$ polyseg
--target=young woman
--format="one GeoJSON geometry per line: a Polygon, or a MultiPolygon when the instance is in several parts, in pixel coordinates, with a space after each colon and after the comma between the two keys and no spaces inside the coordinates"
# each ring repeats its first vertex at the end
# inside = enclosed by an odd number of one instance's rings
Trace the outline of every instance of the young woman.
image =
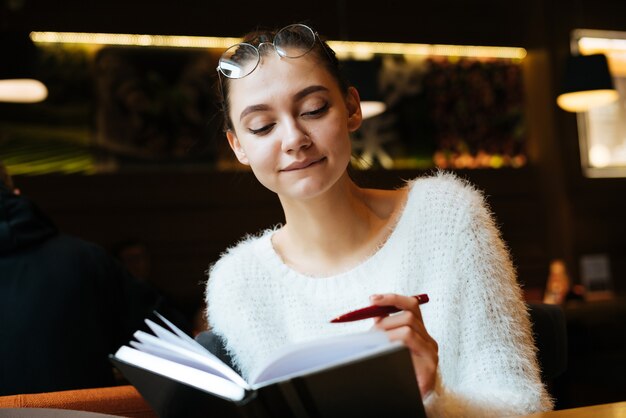
{"type": "Polygon", "coordinates": [[[527,313],[508,253],[481,194],[470,185],[445,172],[413,180],[397,190],[362,189],[352,181],[347,171],[351,156],[350,133],[358,129],[362,121],[359,93],[342,79],[334,53],[307,25],[295,24],[276,32],[255,32],[225,52],[218,67],[227,139],[238,161],[250,167],[258,180],[280,198],[286,223],[248,237],[230,249],[210,269],[206,296],[209,323],[213,332],[222,337],[235,364],[246,377],[275,350],[288,343],[365,330],[374,327],[385,331],[390,339],[401,341],[410,349],[418,382],[429,416],[502,416],[550,409],[551,401],[541,382],[527,313]],[[397,306],[403,312],[386,317],[333,325],[328,320],[344,312],[369,304],[397,306]],[[411,294],[428,293],[431,302],[421,308],[411,294]]]}

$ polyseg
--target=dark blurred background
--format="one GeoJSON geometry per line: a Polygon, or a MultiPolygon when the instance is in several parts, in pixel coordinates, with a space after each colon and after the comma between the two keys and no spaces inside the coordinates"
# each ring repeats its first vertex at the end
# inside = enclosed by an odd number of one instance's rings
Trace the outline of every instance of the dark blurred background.
{"type": "MultiPolygon", "coordinates": [[[[576,323],[569,372],[554,384],[560,407],[623,400],[626,389],[625,316],[621,297],[626,291],[626,178],[591,179],[582,175],[576,115],[559,110],[555,102],[570,46],[570,30],[578,28],[626,31],[626,2],[615,0],[580,0],[476,1],[444,0],[425,2],[401,1],[366,6],[357,0],[301,2],[276,1],[269,3],[252,2],[76,0],[63,1],[3,0],[0,21],[4,30],[87,32],[215,36],[239,36],[257,26],[280,27],[293,22],[306,21],[327,39],[345,40],[524,47],[529,55],[511,68],[519,70],[521,119],[505,128],[511,130],[521,122],[523,164],[494,168],[452,168],[484,190],[511,252],[528,299],[542,299],[551,260],[564,259],[572,283],[580,283],[580,259],[589,254],[607,255],[615,299],[594,305],[591,323],[576,323]]],[[[112,249],[124,240],[139,240],[150,253],[150,281],[175,302],[181,311],[191,317],[201,308],[206,268],[228,247],[244,235],[283,221],[277,198],[257,184],[249,172],[221,169],[219,162],[224,145],[213,101],[206,101],[214,84],[214,58],[171,52],[165,58],[145,51],[111,48],[100,51],[97,61],[76,53],[64,58],[58,52],[47,57],[71,60],[74,66],[48,62],[60,72],[51,79],[67,80],[65,98],[75,105],[55,108],[52,92],[46,110],[0,105],[0,159],[9,139],[28,149],[28,135],[16,137],[7,126],[37,121],[37,130],[76,140],[64,142],[68,154],[77,153],[78,174],[17,175],[15,181],[24,194],[36,201],[61,229],[112,249]],[[168,106],[157,113],[159,137],[138,129],[128,140],[121,140],[130,131],[132,107],[119,109],[106,92],[130,90],[116,82],[116,75],[149,64],[167,75],[171,62],[184,62],[188,72],[184,86],[160,100],[168,106]],[[108,151],[133,139],[151,152],[152,162],[137,156],[120,153],[112,170],[93,170],[83,154],[85,140],[109,144],[108,151]],[[97,76],[98,84],[68,71],[82,66],[97,76]],[[204,98],[176,95],[180,91],[205,93],[204,98]],[[84,104],[98,99],[98,109],[84,104]],[[160,152],[174,158],[163,159],[160,152]]],[[[434,168],[430,166],[375,168],[357,172],[356,177],[364,185],[391,187],[434,168]]],[[[154,80],[143,85],[143,91],[167,92],[154,80]]],[[[407,147],[430,148],[422,142],[407,147]]],[[[419,109],[426,101],[404,109],[419,109]]]]}

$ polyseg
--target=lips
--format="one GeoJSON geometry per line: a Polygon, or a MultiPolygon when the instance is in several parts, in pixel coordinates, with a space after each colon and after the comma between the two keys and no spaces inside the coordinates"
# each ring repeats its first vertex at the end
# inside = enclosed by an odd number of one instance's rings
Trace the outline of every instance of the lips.
{"type": "Polygon", "coordinates": [[[311,166],[321,162],[326,159],[324,158],[326,157],[320,157],[318,158],[308,159],[301,161],[297,161],[280,170],[284,172],[293,171],[295,171],[305,169],[311,166]]]}

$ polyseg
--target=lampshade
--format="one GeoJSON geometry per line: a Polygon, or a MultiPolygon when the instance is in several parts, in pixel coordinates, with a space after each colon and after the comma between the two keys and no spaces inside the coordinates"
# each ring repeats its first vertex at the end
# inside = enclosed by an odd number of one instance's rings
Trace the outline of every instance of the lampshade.
{"type": "Polygon", "coordinates": [[[375,58],[370,60],[343,60],[341,63],[343,71],[352,85],[358,90],[361,101],[361,108],[364,119],[372,117],[384,112],[387,109],[380,93],[378,79],[381,63],[380,59],[375,58]]]}
{"type": "Polygon", "coordinates": [[[0,102],[9,102],[30,103],[42,101],[47,97],[48,92],[46,86],[40,81],[35,78],[35,71],[37,60],[37,49],[30,39],[27,32],[0,32],[0,102]]]}
{"type": "Polygon", "coordinates": [[[573,55],[567,58],[566,71],[562,86],[561,93],[557,99],[557,103],[562,109],[572,112],[583,112],[595,107],[605,105],[615,101],[620,97],[614,87],[607,60],[605,54],[595,54],[591,55],[573,55]]]}

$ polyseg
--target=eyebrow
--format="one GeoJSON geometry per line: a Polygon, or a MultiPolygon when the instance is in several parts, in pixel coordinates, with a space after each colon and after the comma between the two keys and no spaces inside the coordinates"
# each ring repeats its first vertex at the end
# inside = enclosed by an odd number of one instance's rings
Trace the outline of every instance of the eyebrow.
{"type": "Polygon", "coordinates": [[[328,91],[328,88],[325,87],[321,85],[314,85],[307,87],[300,91],[294,95],[294,100],[299,101],[310,94],[320,91],[328,91]]]}
{"type": "MultiPolygon", "coordinates": [[[[303,89],[295,94],[294,97],[295,101],[299,101],[311,94],[320,91],[328,91],[328,88],[321,85],[313,85],[303,89]]],[[[254,112],[268,110],[271,106],[264,104],[259,104],[255,105],[252,105],[245,108],[240,115],[240,121],[247,115],[254,112]]]]}
{"type": "Polygon", "coordinates": [[[252,105],[245,108],[242,112],[240,116],[240,121],[247,115],[254,112],[259,111],[264,111],[269,109],[269,105],[260,104],[258,105],[252,105]]]}

